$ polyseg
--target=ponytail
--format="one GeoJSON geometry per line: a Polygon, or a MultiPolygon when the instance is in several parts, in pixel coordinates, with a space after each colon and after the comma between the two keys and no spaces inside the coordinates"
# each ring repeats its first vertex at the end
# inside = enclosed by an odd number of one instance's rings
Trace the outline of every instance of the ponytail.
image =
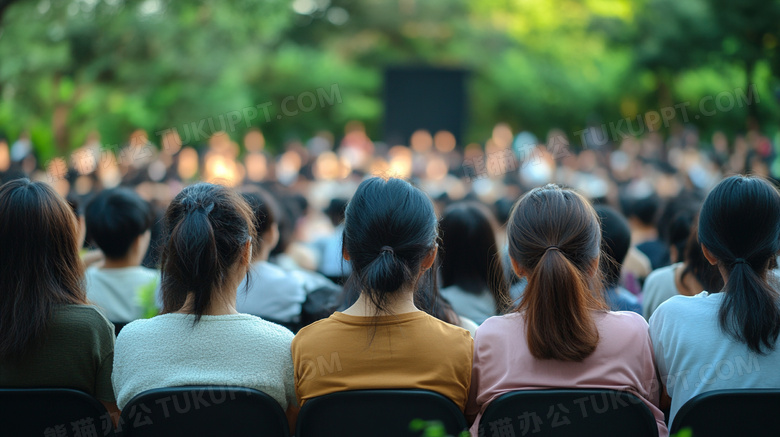
{"type": "Polygon", "coordinates": [[[746,344],[752,351],[761,354],[768,350],[773,350],[780,331],[780,310],[777,292],[770,287],[767,281],[758,276],[752,266],[743,260],[735,262],[726,282],[723,291],[725,295],[719,311],[719,323],[723,330],[746,344]]]}
{"type": "Polygon", "coordinates": [[[188,296],[192,293],[192,307],[187,310],[195,315],[195,323],[199,321],[217,295],[229,282],[231,271],[244,253],[244,247],[255,235],[252,213],[246,202],[235,192],[219,185],[200,183],[186,188],[174,199],[165,214],[164,223],[166,243],[161,254],[161,266],[163,305],[163,314],[181,310],[188,296]]]}
{"type": "Polygon", "coordinates": [[[599,343],[599,334],[590,309],[600,306],[582,274],[559,249],[552,248],[545,251],[528,278],[528,283],[518,309],[525,312],[527,329],[526,334],[529,350],[535,358],[580,362],[593,353],[599,343]]]}
{"type": "Polygon", "coordinates": [[[414,279],[410,270],[401,260],[396,257],[393,250],[385,246],[378,256],[361,270],[360,274],[362,278],[361,282],[367,290],[370,290],[369,296],[376,307],[383,311],[388,295],[402,288],[405,283],[409,283],[414,279]]]}
{"type": "Polygon", "coordinates": [[[760,177],[736,175],[723,180],[708,195],[703,205],[699,218],[698,239],[702,246],[717,259],[720,269],[728,271],[723,290],[724,294],[719,311],[719,324],[722,330],[747,346],[753,352],[762,354],[774,349],[780,330],[780,301],[777,290],[773,289],[766,279],[775,256],[780,250],[780,195],[775,187],[760,177]]]}
{"type": "Polygon", "coordinates": [[[180,286],[165,295],[177,304],[168,306],[168,310],[175,307],[180,308],[186,299],[187,293],[194,293],[193,310],[199,320],[201,314],[208,308],[211,300],[211,290],[219,283],[219,262],[214,232],[204,209],[199,209],[186,215],[182,221],[173,229],[170,239],[171,255],[166,261],[173,264],[163,266],[164,271],[174,269],[181,273],[180,286]]]}

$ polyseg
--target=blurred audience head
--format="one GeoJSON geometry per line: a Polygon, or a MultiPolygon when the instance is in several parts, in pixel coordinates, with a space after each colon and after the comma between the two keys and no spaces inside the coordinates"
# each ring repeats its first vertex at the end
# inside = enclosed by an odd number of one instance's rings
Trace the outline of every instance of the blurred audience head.
{"type": "Polygon", "coordinates": [[[465,291],[477,294],[488,292],[495,298],[497,314],[503,312],[509,305],[508,286],[505,280],[497,245],[495,230],[497,225],[491,212],[483,205],[473,202],[459,202],[447,207],[440,222],[441,244],[439,255],[441,262],[440,270],[443,288],[456,285],[465,291]]]}
{"type": "Polygon", "coordinates": [[[614,288],[618,286],[621,278],[622,265],[625,259],[631,244],[631,237],[630,228],[627,220],[617,211],[609,206],[601,205],[596,205],[594,209],[600,220],[602,237],[601,244],[602,256],[600,260],[600,268],[605,284],[609,288],[614,288]]]}
{"type": "Polygon", "coordinates": [[[154,220],[154,215],[150,204],[144,200],[133,190],[126,188],[115,188],[102,191],[89,201],[86,207],[86,222],[87,232],[90,238],[101,250],[107,259],[114,260],[124,259],[129,256],[134,257],[132,264],[140,264],[148,248],[150,239],[150,229],[154,220]]]}

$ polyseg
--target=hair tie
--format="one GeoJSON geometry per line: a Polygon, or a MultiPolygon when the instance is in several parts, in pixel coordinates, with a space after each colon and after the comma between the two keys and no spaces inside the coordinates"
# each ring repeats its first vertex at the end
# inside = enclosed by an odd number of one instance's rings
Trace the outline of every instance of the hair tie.
{"type": "Polygon", "coordinates": [[[383,246],[380,250],[381,253],[389,252],[391,255],[394,254],[394,251],[392,247],[388,246],[383,246]]]}
{"type": "Polygon", "coordinates": [[[743,258],[737,258],[733,261],[732,265],[741,264],[748,264],[748,262],[743,258]]]}
{"type": "Polygon", "coordinates": [[[552,245],[545,248],[545,252],[549,250],[560,250],[558,246],[554,245],[552,245]]]}

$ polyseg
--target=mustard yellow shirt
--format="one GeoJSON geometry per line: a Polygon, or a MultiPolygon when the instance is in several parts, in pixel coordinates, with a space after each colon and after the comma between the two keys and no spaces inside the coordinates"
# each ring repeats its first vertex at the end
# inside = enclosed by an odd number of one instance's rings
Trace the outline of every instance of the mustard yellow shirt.
{"type": "Polygon", "coordinates": [[[347,315],[339,312],[301,329],[292,341],[292,352],[296,392],[300,406],[308,399],[339,391],[367,389],[398,389],[409,388],[431,390],[449,398],[463,410],[467,402],[471,379],[473,342],[468,331],[441,321],[421,311],[373,318],[347,315]]]}

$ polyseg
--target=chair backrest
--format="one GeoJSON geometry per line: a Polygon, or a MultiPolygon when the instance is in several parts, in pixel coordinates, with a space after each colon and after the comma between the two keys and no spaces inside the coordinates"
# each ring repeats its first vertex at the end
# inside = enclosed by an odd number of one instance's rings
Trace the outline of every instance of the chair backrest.
{"type": "Polygon", "coordinates": [[[183,386],[148,390],[132,398],[122,410],[118,430],[125,437],[164,437],[177,435],[188,436],[220,437],[224,436],[239,437],[250,436],[289,437],[289,429],[286,416],[278,402],[265,393],[249,388],[221,386],[183,386]]]}
{"type": "Polygon", "coordinates": [[[301,437],[339,436],[344,437],[391,437],[420,436],[423,432],[410,430],[410,425],[414,420],[439,421],[449,435],[457,436],[468,427],[461,411],[452,401],[441,394],[425,390],[403,389],[388,389],[386,390],[361,390],[336,392],[308,400],[304,403],[300,411],[296,427],[296,436],[301,437]]]}
{"type": "Polygon", "coordinates": [[[673,433],[685,428],[691,428],[694,437],[701,436],[715,437],[744,435],[753,437],[762,436],[780,436],[780,389],[741,389],[737,390],[717,390],[703,393],[694,397],[685,403],[676,414],[671,429],[673,433]]]}
{"type": "Polygon", "coordinates": [[[50,437],[81,435],[86,436],[114,436],[114,429],[110,415],[101,403],[90,395],[78,390],[59,388],[33,388],[29,389],[0,389],[0,435],[15,436],[50,437]]]}
{"type": "Polygon", "coordinates": [[[658,432],[656,420],[651,412],[641,399],[630,393],[622,391],[594,389],[552,389],[548,390],[526,390],[510,392],[500,396],[489,404],[481,417],[479,427],[479,436],[490,437],[494,436],[513,435],[509,430],[513,429],[514,435],[532,435],[536,437],[552,436],[561,437],[594,435],[603,436],[629,435],[636,437],[658,437],[658,432]]]}

